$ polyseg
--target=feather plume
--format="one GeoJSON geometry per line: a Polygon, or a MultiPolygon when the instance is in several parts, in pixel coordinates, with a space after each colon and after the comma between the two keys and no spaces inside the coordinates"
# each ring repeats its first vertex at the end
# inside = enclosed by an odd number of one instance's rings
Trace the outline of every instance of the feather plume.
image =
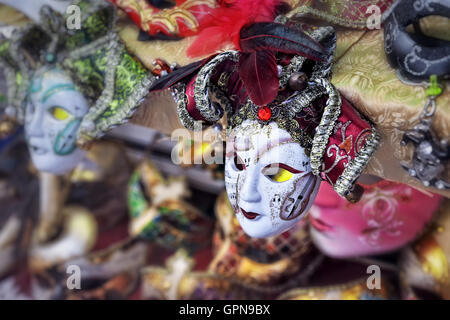
{"type": "Polygon", "coordinates": [[[250,53],[241,53],[239,59],[239,75],[244,84],[247,92],[252,101],[257,105],[262,106],[271,103],[276,97],[278,93],[279,85],[277,63],[274,52],[267,50],[263,50],[259,51],[255,51],[250,53]]]}
{"type": "Polygon", "coordinates": [[[326,52],[321,44],[299,29],[290,28],[278,23],[256,23],[242,29],[240,35],[240,47],[243,52],[250,52],[260,50],[271,50],[275,52],[280,52],[300,55],[316,61],[324,60],[326,52]]]}
{"type": "Polygon", "coordinates": [[[149,90],[150,92],[162,90],[167,89],[177,83],[188,78],[197,72],[208,60],[207,58],[202,60],[198,61],[177,69],[167,75],[160,78],[153,83],[149,90]]]}
{"type": "Polygon", "coordinates": [[[235,49],[240,50],[239,42],[241,29],[245,26],[259,22],[272,22],[276,16],[277,8],[281,6],[284,2],[281,0],[220,0],[217,8],[212,10],[209,15],[200,28],[200,31],[195,41],[189,48],[187,52],[188,56],[195,57],[210,55],[223,48],[230,45],[235,49]]]}

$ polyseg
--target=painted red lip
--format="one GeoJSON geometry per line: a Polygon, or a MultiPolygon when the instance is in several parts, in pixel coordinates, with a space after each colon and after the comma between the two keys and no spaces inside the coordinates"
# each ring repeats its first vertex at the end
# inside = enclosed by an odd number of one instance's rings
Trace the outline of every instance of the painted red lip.
{"type": "Polygon", "coordinates": [[[246,218],[250,220],[254,220],[255,218],[259,216],[259,214],[252,212],[248,212],[241,208],[240,209],[241,211],[246,218]]]}
{"type": "Polygon", "coordinates": [[[310,214],[309,218],[311,225],[317,230],[323,232],[329,232],[333,230],[333,226],[330,225],[319,219],[313,218],[310,214]]]}

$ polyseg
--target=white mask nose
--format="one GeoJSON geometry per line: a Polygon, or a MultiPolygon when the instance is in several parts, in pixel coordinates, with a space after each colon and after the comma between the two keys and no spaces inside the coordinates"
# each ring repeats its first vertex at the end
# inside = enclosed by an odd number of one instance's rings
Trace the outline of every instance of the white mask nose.
{"type": "Polygon", "coordinates": [[[246,202],[252,203],[256,203],[261,201],[261,196],[258,190],[258,186],[259,176],[255,169],[251,169],[247,168],[247,175],[245,175],[243,185],[240,191],[240,199],[246,202]]]}
{"type": "Polygon", "coordinates": [[[25,123],[25,128],[26,134],[28,137],[32,137],[39,138],[44,137],[44,131],[42,125],[42,113],[37,110],[36,109],[32,115],[30,115],[30,121],[25,123]]]}

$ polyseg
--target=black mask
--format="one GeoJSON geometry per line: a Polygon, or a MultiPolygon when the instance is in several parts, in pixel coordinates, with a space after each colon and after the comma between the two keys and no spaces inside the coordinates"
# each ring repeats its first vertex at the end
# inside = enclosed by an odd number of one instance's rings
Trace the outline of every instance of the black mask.
{"type": "Polygon", "coordinates": [[[398,69],[401,76],[407,80],[415,82],[421,82],[425,80],[429,80],[430,76],[434,74],[441,78],[449,78],[450,72],[450,42],[434,38],[428,37],[420,32],[419,19],[432,15],[444,16],[450,19],[450,0],[399,0],[386,20],[384,29],[385,51],[389,62],[392,67],[398,69]],[[416,34],[409,34],[406,29],[411,24],[415,26],[416,34]]]}

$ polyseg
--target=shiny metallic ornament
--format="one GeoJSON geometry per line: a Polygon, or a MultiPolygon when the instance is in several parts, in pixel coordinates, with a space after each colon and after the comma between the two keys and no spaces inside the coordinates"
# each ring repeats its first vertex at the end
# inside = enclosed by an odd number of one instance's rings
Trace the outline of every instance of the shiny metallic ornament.
{"type": "Polygon", "coordinates": [[[418,179],[427,187],[435,187],[439,189],[450,189],[450,182],[443,177],[450,158],[450,146],[449,141],[437,139],[432,129],[432,121],[436,108],[436,96],[430,96],[421,117],[420,121],[413,129],[406,131],[401,142],[402,147],[411,142],[415,147],[411,163],[401,162],[402,167],[408,171],[410,175],[418,179]]]}

